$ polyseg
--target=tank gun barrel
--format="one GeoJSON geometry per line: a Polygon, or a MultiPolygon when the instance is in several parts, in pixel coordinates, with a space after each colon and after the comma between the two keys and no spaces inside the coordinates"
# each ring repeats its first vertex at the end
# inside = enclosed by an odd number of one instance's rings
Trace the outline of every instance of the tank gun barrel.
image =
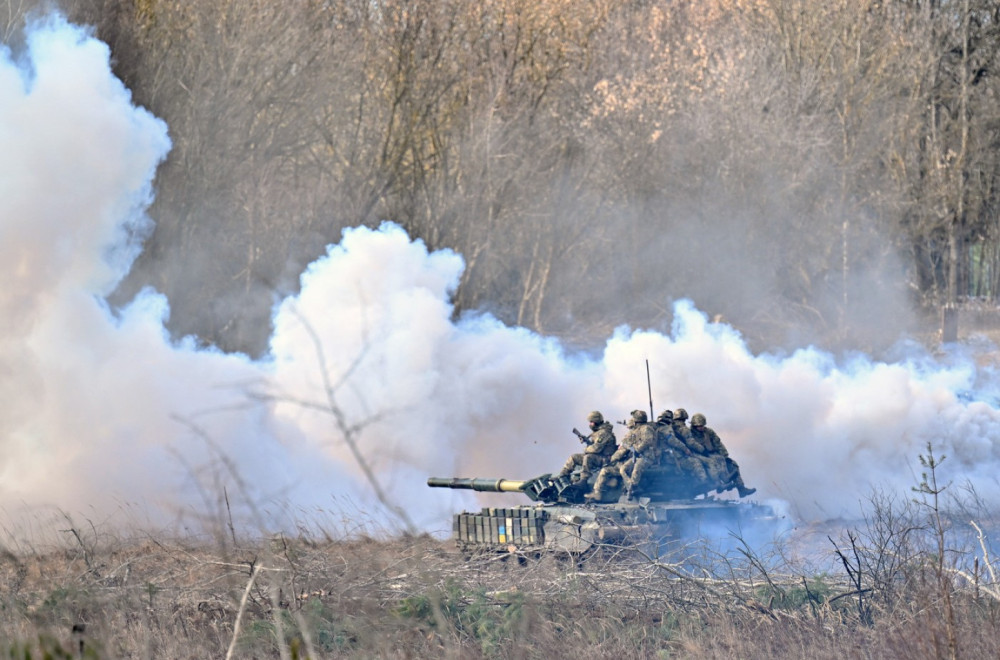
{"type": "Polygon", "coordinates": [[[465,489],[483,492],[524,492],[527,481],[520,481],[504,479],[480,478],[450,478],[430,477],[427,482],[428,487],[433,487],[457,489],[465,489]]]}

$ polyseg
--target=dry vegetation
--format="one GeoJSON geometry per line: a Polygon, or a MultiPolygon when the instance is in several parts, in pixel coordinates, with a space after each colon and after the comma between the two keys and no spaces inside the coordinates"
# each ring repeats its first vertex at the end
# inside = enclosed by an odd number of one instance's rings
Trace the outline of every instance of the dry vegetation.
{"type": "MultiPolygon", "coordinates": [[[[590,333],[602,337],[618,323],[663,324],[665,295],[693,295],[771,341],[805,318],[826,338],[844,336],[852,307],[878,326],[890,315],[858,292],[890,285],[878,278],[903,254],[906,285],[936,302],[966,295],[996,300],[1000,275],[997,228],[1000,139],[994,69],[1000,49],[995,3],[717,2],[702,16],[682,3],[567,3],[555,12],[536,2],[437,3],[353,2],[249,3],[71,2],[113,47],[117,71],[144,104],[170,122],[176,147],[158,180],[157,227],[133,285],[152,283],[171,294],[179,329],[228,347],[259,350],[272,298],[345,226],[394,218],[431,246],[461,250],[470,264],[456,301],[460,309],[492,308],[505,320],[555,334],[590,333]],[[639,271],[633,253],[638,245],[650,245],[649,268],[639,271]],[[735,286],[756,279],[769,294],[735,286]],[[739,236],[739,251],[719,238],[739,236]]],[[[176,537],[166,533],[132,534],[67,524],[59,543],[5,534],[0,559],[0,653],[15,657],[180,658],[414,657],[489,658],[801,657],[924,658],[1000,656],[1000,583],[987,529],[992,514],[974,506],[939,506],[940,487],[927,479],[917,487],[919,502],[874,495],[869,519],[807,537],[802,529],[776,546],[719,553],[704,543],[681,546],[656,559],[610,552],[579,563],[558,558],[463,557],[447,542],[426,537],[344,538],[339,535],[176,537]]],[[[2,40],[12,39],[20,16],[3,24],[2,40]]]]}
{"type": "Polygon", "coordinates": [[[0,637],[12,657],[170,658],[439,657],[453,658],[652,657],[730,658],[734,657],[889,658],[996,657],[1000,650],[1000,565],[991,554],[987,512],[974,506],[975,497],[951,498],[947,512],[934,481],[937,460],[928,452],[928,474],[911,499],[878,493],[870,497],[869,515],[859,523],[797,529],[770,545],[752,548],[734,536],[723,551],[718,539],[675,544],[657,558],[611,549],[579,561],[557,556],[482,555],[465,558],[448,542],[425,536],[336,539],[325,533],[240,540],[229,531],[212,540],[151,535],[126,537],[74,526],[63,529],[64,542],[40,548],[8,539],[0,574],[0,637]]]}
{"type": "MultiPolygon", "coordinates": [[[[693,3],[502,0],[300,0],[277,4],[263,0],[62,0],[65,11],[110,45],[114,70],[140,104],[168,122],[174,147],[157,176],[157,199],[149,211],[157,226],[116,302],[126,302],[141,286],[152,285],[171,299],[170,330],[257,355],[265,349],[273,296],[297,289],[297,275],[348,227],[394,220],[433,249],[454,248],[468,263],[454,299],[458,310],[488,310],[504,321],[579,344],[601,343],[618,325],[669,329],[672,298],[689,297],[710,315],[721,314],[757,346],[820,344],[870,349],[894,343],[914,302],[929,308],[974,297],[994,304],[1000,295],[1000,103],[1000,10],[993,0],[890,2],[870,0],[717,0],[693,3]]],[[[24,14],[41,0],[17,0],[0,17],[0,40],[17,44],[24,14]]]]}

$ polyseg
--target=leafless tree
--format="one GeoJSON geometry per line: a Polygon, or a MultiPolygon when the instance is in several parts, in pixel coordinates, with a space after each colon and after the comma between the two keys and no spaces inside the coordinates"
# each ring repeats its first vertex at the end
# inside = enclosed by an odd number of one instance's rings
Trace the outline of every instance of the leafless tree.
{"type": "MultiPolygon", "coordinates": [[[[657,327],[669,321],[669,300],[683,296],[740,326],[751,340],[775,344],[788,337],[874,346],[910,300],[933,303],[974,295],[995,298],[1000,277],[997,188],[999,18],[995,4],[982,0],[953,3],[781,0],[680,3],[491,0],[473,5],[449,0],[299,0],[289,3],[80,0],[68,3],[71,16],[94,25],[113,50],[115,69],[143,105],[168,121],[175,147],[159,173],[155,231],[118,301],[149,282],[172,298],[172,330],[257,354],[266,349],[266,326],[274,292],[294,291],[298,272],[347,226],[393,219],[432,248],[453,247],[468,263],[455,299],[457,309],[488,309],[506,321],[582,342],[594,341],[622,322],[657,327]]],[[[23,5],[8,2],[12,18],[23,5]]]]}

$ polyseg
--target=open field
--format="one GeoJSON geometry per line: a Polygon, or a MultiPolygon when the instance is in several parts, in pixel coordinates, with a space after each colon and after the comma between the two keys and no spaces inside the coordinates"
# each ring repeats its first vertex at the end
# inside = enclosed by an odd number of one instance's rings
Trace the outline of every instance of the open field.
{"type": "Polygon", "coordinates": [[[853,526],[834,524],[798,528],[774,545],[751,549],[733,538],[726,554],[705,539],[680,545],[657,559],[610,550],[580,562],[558,557],[479,556],[466,559],[449,542],[425,536],[345,540],[274,536],[249,542],[226,533],[212,539],[101,535],[94,529],[65,529],[65,543],[38,548],[22,542],[4,551],[0,573],[0,636],[4,657],[137,658],[317,658],[336,657],[555,658],[741,657],[884,658],[993,657],[1000,653],[1000,589],[987,535],[958,516],[948,517],[905,500],[875,497],[872,517],[853,526]]]}

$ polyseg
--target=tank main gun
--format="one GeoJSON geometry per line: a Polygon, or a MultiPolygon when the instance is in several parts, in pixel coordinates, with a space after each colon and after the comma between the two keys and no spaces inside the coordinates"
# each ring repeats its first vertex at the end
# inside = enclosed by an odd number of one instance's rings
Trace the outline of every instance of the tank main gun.
{"type": "Polygon", "coordinates": [[[566,480],[553,480],[549,473],[527,480],[516,480],[489,478],[452,478],[430,477],[426,484],[431,487],[471,490],[482,492],[523,493],[531,500],[552,503],[559,501],[564,496],[566,487],[570,483],[566,480]]]}
{"type": "Polygon", "coordinates": [[[430,477],[427,482],[428,486],[455,489],[467,489],[482,492],[523,492],[525,485],[529,482],[504,479],[476,478],[448,478],[430,477]]]}

